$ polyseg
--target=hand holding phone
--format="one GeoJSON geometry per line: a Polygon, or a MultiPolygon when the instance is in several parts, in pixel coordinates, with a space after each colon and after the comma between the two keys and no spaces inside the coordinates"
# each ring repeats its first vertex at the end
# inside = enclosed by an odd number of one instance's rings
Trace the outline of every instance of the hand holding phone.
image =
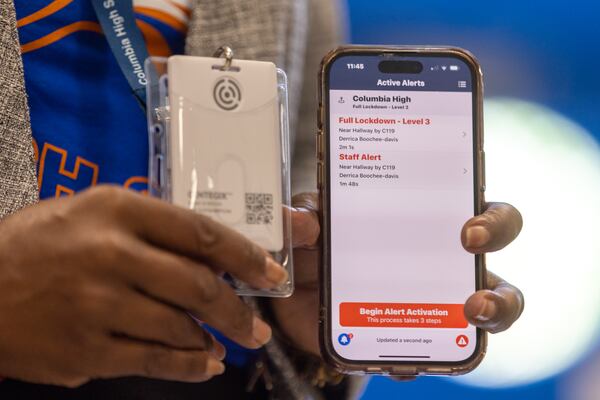
{"type": "Polygon", "coordinates": [[[485,334],[470,323],[464,314],[464,304],[471,294],[485,286],[484,257],[465,252],[459,239],[463,223],[484,210],[484,156],[482,142],[482,80],[479,66],[473,57],[463,50],[443,48],[346,47],[335,50],[324,58],[321,74],[320,134],[318,138],[319,182],[321,193],[323,263],[322,278],[322,319],[321,344],[326,357],[343,370],[357,372],[404,374],[458,374],[470,371],[482,360],[485,350],[485,334]]]}
{"type": "MultiPolygon", "coordinates": [[[[318,270],[320,245],[320,227],[318,219],[318,193],[303,193],[294,196],[292,218],[294,245],[294,257],[296,261],[295,279],[297,290],[290,298],[273,300],[272,307],[278,326],[297,348],[316,355],[320,355],[317,332],[319,303],[317,291],[319,280],[318,270]],[[303,324],[298,324],[298,320],[302,320],[303,324]]],[[[480,290],[471,295],[465,304],[465,316],[470,323],[489,332],[496,333],[506,330],[518,319],[523,309],[523,297],[519,289],[489,271],[487,275],[486,289],[480,290]]],[[[504,203],[487,203],[482,214],[467,221],[463,226],[462,246],[468,251],[474,254],[500,250],[514,240],[519,233],[522,222],[519,212],[511,205],[504,203]],[[472,228],[477,228],[471,232],[471,242],[466,242],[466,232],[472,228]],[[481,235],[481,227],[485,228],[485,234],[481,235]]],[[[445,205],[440,201],[440,208],[445,205]]]]}

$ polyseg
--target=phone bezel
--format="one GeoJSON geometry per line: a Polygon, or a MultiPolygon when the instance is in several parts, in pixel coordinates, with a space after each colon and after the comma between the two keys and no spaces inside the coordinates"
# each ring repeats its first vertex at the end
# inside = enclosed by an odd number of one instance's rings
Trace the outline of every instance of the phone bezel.
{"type": "MultiPolygon", "coordinates": [[[[335,350],[332,342],[330,277],[330,218],[329,145],[328,141],[329,127],[329,85],[328,78],[330,65],[340,57],[350,55],[378,55],[391,54],[409,57],[455,57],[465,62],[470,68],[473,85],[473,136],[474,190],[475,215],[482,213],[484,202],[485,179],[483,160],[483,87],[481,67],[473,55],[463,49],[450,47],[403,47],[381,46],[343,46],[332,51],[323,58],[320,70],[318,125],[317,143],[318,163],[318,183],[320,206],[320,220],[322,229],[320,275],[320,342],[322,353],[326,360],[341,370],[348,373],[360,373],[406,375],[431,374],[454,375],[463,374],[472,370],[480,363],[485,354],[487,339],[484,331],[477,329],[475,350],[467,359],[460,361],[403,361],[349,360],[339,355],[335,350]]],[[[476,290],[483,289],[485,280],[485,255],[475,255],[476,281],[476,290]]]]}

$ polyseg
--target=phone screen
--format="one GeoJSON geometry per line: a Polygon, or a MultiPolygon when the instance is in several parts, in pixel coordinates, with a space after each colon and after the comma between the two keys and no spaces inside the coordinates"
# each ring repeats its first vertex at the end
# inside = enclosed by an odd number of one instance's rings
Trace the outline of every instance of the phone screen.
{"type": "Polygon", "coordinates": [[[461,226],[476,213],[476,165],[474,141],[474,87],[477,83],[475,71],[459,57],[354,54],[337,56],[326,71],[327,93],[327,172],[329,242],[330,310],[330,343],[337,354],[346,360],[374,362],[459,362],[469,359],[477,349],[477,329],[466,321],[463,311],[465,301],[476,290],[477,268],[475,256],[466,252],[461,245],[461,226]]]}

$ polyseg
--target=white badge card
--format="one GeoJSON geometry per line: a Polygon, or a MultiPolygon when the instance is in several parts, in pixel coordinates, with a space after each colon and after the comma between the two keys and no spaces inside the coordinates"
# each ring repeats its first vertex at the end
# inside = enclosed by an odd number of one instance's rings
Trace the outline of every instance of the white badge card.
{"type": "Polygon", "coordinates": [[[274,63],[239,60],[234,60],[227,70],[223,70],[223,60],[208,57],[173,56],[168,61],[168,91],[171,120],[170,150],[171,162],[171,190],[173,203],[210,216],[217,221],[237,230],[269,251],[276,252],[282,250],[283,242],[281,143],[279,115],[277,71],[274,63]]]}
{"type": "Polygon", "coordinates": [[[182,207],[201,213],[241,233],[271,253],[274,259],[288,270],[289,282],[273,290],[256,289],[234,279],[229,280],[239,295],[285,297],[293,293],[293,264],[291,238],[291,214],[283,210],[291,208],[290,171],[287,84],[285,73],[272,63],[233,59],[231,49],[223,47],[212,57],[173,56],[169,58],[149,58],[145,63],[148,79],[147,92],[149,140],[150,148],[149,193],[182,207]],[[226,58],[218,58],[224,52],[226,58]]]}

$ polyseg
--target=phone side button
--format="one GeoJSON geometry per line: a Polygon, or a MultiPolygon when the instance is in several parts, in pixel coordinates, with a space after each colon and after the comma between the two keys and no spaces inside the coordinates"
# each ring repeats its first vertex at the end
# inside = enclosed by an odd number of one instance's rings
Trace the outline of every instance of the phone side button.
{"type": "Polygon", "coordinates": [[[327,309],[324,307],[320,307],[319,314],[319,319],[320,323],[323,323],[327,317],[327,309]]]}
{"type": "Polygon", "coordinates": [[[323,158],[323,138],[322,131],[317,132],[316,141],[316,156],[318,160],[322,160],[323,158]]]}
{"type": "Polygon", "coordinates": [[[317,126],[321,131],[322,127],[322,120],[323,122],[322,116],[322,112],[323,108],[321,103],[319,103],[317,110],[317,126]]]}
{"type": "Polygon", "coordinates": [[[480,158],[481,166],[481,191],[484,192],[486,188],[486,182],[485,155],[485,150],[484,152],[482,149],[480,158]]]}
{"type": "Polygon", "coordinates": [[[323,164],[320,160],[317,164],[317,187],[320,191],[322,189],[323,183],[323,164]]]}

